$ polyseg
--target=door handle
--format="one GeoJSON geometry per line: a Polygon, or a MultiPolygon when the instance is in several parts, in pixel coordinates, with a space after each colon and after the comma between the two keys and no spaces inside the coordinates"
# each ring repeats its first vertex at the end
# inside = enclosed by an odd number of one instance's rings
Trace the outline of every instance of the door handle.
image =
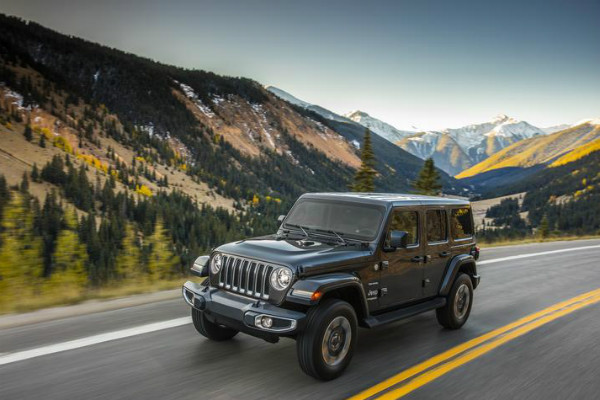
{"type": "Polygon", "coordinates": [[[424,262],[424,257],[420,256],[416,256],[412,258],[411,257],[411,262],[418,263],[422,262],[423,260],[424,262]]]}
{"type": "Polygon", "coordinates": [[[448,251],[443,251],[439,253],[439,256],[442,257],[448,257],[451,253],[448,251]]]}

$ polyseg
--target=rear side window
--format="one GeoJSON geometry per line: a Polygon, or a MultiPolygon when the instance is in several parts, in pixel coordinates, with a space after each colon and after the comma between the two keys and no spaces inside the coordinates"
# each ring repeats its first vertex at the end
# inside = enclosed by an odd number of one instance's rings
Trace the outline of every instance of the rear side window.
{"type": "Polygon", "coordinates": [[[426,212],[426,223],[427,241],[431,243],[432,242],[438,242],[445,241],[447,238],[446,210],[430,210],[426,212]]]}
{"type": "MultiPolygon", "coordinates": [[[[387,242],[389,240],[389,233],[393,230],[403,231],[407,232],[407,245],[414,245],[418,243],[418,216],[417,212],[413,211],[407,211],[393,210],[392,218],[388,232],[386,240],[387,242]]],[[[389,246],[389,243],[385,244],[389,246]]]]}
{"type": "Polygon", "coordinates": [[[473,228],[471,211],[471,207],[465,207],[463,208],[453,209],[451,215],[451,227],[452,237],[455,239],[462,239],[471,237],[473,234],[473,228]]]}

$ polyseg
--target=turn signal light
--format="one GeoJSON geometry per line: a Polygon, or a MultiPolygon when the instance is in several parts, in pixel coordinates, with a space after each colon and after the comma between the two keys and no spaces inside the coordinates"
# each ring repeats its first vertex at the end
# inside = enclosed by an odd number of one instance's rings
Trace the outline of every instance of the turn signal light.
{"type": "Polygon", "coordinates": [[[323,293],[319,291],[315,291],[311,296],[310,300],[315,301],[321,298],[323,293]]]}

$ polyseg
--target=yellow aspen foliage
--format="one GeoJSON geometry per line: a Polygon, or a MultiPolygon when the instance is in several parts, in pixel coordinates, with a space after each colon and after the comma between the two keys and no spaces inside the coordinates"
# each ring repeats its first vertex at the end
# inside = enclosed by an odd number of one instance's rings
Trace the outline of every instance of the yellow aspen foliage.
{"type": "Polygon", "coordinates": [[[33,227],[33,215],[26,205],[26,198],[17,192],[12,192],[10,201],[4,206],[0,239],[1,244],[0,251],[0,312],[5,310],[21,299],[30,297],[37,288],[43,269],[42,242],[40,238],[32,235],[33,227]]]}
{"type": "Polygon", "coordinates": [[[153,234],[149,237],[149,245],[150,249],[147,266],[150,280],[155,281],[171,277],[180,263],[179,257],[174,254],[172,242],[170,237],[161,219],[160,218],[156,221],[153,234]]]}
{"type": "Polygon", "coordinates": [[[148,197],[152,197],[152,192],[147,186],[143,185],[136,185],[136,193],[148,197]]]}
{"type": "Polygon", "coordinates": [[[136,280],[140,278],[141,274],[141,252],[137,242],[137,233],[134,227],[128,222],[125,227],[125,233],[122,244],[122,248],[118,254],[115,264],[116,272],[120,280],[136,280]]]}
{"type": "Polygon", "coordinates": [[[49,129],[47,128],[40,128],[40,134],[45,136],[47,140],[52,140],[53,135],[49,129]]]}
{"type": "Polygon", "coordinates": [[[68,141],[68,140],[61,136],[56,136],[53,141],[53,145],[56,147],[61,149],[68,153],[73,154],[73,149],[71,145],[68,141]]]}
{"type": "Polygon", "coordinates": [[[77,154],[77,158],[82,160],[88,164],[89,165],[105,173],[109,172],[108,171],[108,165],[107,165],[103,163],[96,157],[92,155],[82,154],[77,154]]]}
{"type": "Polygon", "coordinates": [[[258,196],[256,194],[253,196],[252,203],[254,205],[258,205],[259,201],[260,201],[258,196]]]}
{"type": "Polygon", "coordinates": [[[53,267],[50,277],[45,280],[42,285],[45,294],[53,294],[60,295],[63,300],[80,297],[87,283],[87,279],[86,266],[88,262],[88,257],[85,246],[80,241],[77,232],[77,218],[73,209],[69,208],[65,210],[64,219],[65,228],[60,231],[57,237],[55,248],[52,258],[52,263],[53,267]]]}

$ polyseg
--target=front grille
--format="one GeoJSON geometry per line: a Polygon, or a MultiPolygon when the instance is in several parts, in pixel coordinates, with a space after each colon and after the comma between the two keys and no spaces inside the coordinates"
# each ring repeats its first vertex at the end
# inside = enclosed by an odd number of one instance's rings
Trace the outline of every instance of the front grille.
{"type": "Polygon", "coordinates": [[[229,291],[265,300],[269,298],[269,279],[274,267],[273,265],[241,257],[227,255],[223,255],[223,265],[219,273],[218,282],[219,287],[229,291]]]}

